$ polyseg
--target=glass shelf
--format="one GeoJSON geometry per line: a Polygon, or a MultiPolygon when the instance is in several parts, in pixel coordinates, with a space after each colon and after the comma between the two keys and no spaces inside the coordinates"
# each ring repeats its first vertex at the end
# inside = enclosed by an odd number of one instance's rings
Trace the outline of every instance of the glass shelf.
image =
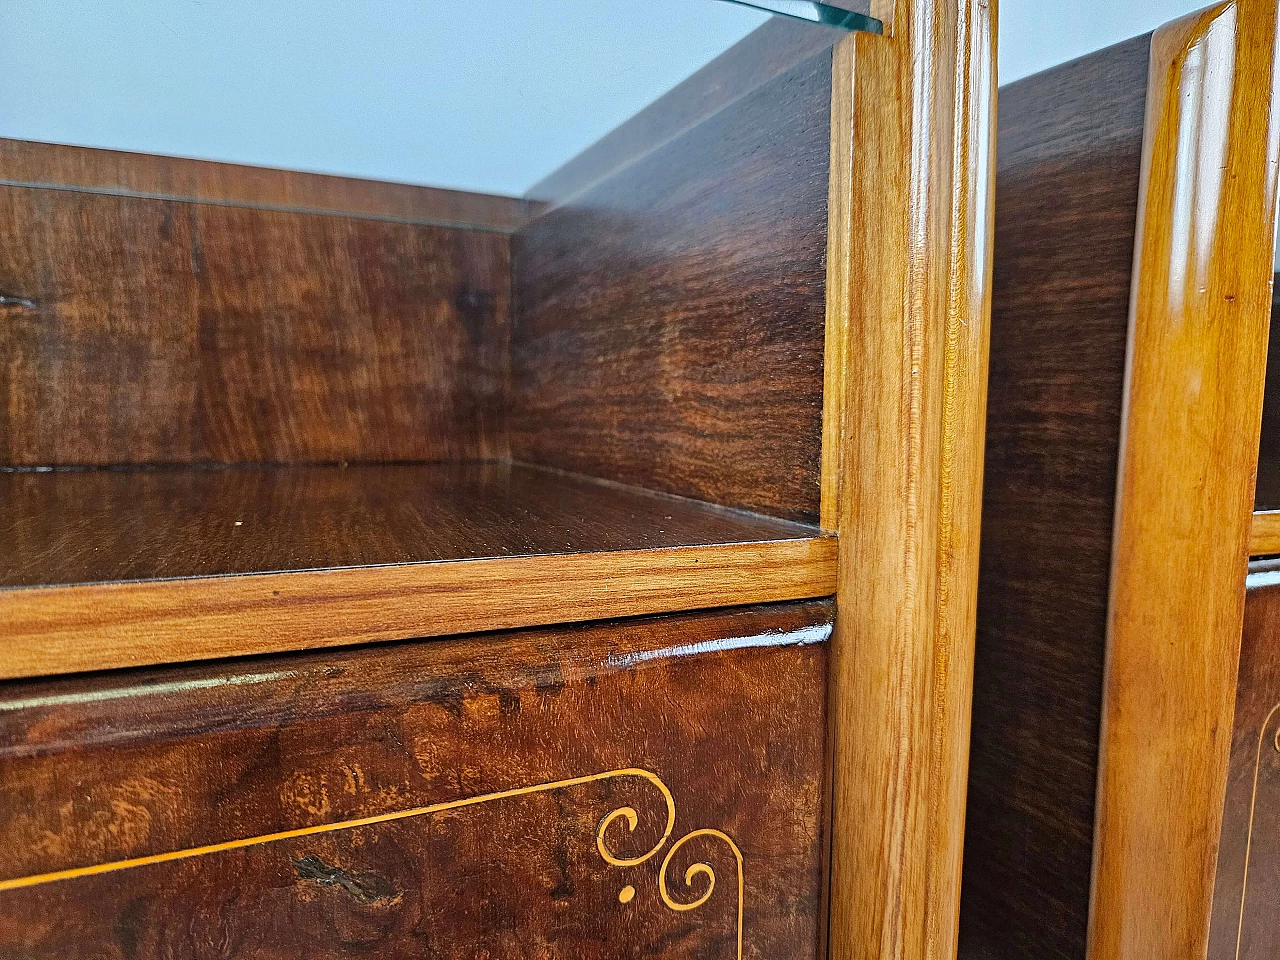
{"type": "Polygon", "coordinates": [[[842,29],[880,34],[883,27],[882,22],[861,12],[845,9],[815,0],[760,0],[756,2],[749,0],[723,0],[727,2],[756,9],[773,14],[808,21],[842,29]]]}

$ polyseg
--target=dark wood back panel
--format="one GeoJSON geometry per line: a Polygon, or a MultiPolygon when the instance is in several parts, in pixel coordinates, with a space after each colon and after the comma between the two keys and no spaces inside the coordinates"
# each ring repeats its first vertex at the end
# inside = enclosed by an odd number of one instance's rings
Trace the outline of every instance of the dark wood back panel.
{"type": "Polygon", "coordinates": [[[371,180],[149,154],[0,138],[0,181],[7,185],[50,186],[125,195],[387,218],[408,222],[477,227],[510,232],[527,222],[542,206],[524,199],[371,180]]]}
{"type": "Polygon", "coordinates": [[[1219,851],[1208,960],[1266,960],[1280,954],[1280,929],[1275,920],[1280,903],[1280,560],[1252,562],[1248,580],[1230,764],[1219,851]]]}
{"type": "Polygon", "coordinates": [[[818,516],[824,331],[831,57],[826,50],[797,65],[539,218],[517,233],[511,449],[514,457],[797,520],[814,521],[818,516]]]}
{"type": "Polygon", "coordinates": [[[0,431],[0,465],[29,466],[147,463],[431,460],[505,455],[504,393],[509,361],[510,239],[500,230],[403,222],[383,217],[304,212],[235,203],[122,195],[76,187],[2,185],[0,189],[0,431]]]}
{"type": "Polygon", "coordinates": [[[1000,90],[991,349],[970,771],[960,926],[961,957],[1084,959],[1090,887],[1093,821],[1111,545],[1129,302],[1150,40],[1144,36],[1000,90]]]}
{"type": "Polygon", "coordinates": [[[834,604],[818,602],[260,660],[7,685],[0,694],[0,955],[25,958],[406,957],[472,958],[767,957],[818,960],[822,871],[826,670],[834,604]],[[58,877],[50,873],[108,863],[117,868],[97,875],[58,877]],[[229,840],[246,842],[221,851],[200,850],[229,840]],[[121,860],[175,856],[122,867],[121,860]]]}
{"type": "MultiPolygon", "coordinates": [[[[584,190],[615,173],[628,164],[663,145],[725,107],[815,54],[830,48],[844,35],[844,31],[776,15],[728,50],[529,189],[527,196],[535,202],[557,205],[570,200],[584,190]]],[[[835,4],[870,15],[869,2],[859,1],[835,4]]]]}
{"type": "Polygon", "coordinates": [[[1260,446],[1255,505],[1258,510],[1280,510],[1280,315],[1280,285],[1273,287],[1273,296],[1260,446]]]}

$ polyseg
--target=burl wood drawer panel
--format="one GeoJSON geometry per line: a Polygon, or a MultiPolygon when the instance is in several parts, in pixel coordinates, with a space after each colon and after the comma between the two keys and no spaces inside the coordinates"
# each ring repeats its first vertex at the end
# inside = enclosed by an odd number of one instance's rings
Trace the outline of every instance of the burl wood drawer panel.
{"type": "Polygon", "coordinates": [[[113,958],[603,958],[607,957],[814,958],[819,950],[824,837],[827,644],[834,608],[824,601],[559,629],[547,629],[55,681],[11,683],[0,689],[0,957],[113,958]]]}
{"type": "Polygon", "coordinates": [[[1250,564],[1230,765],[1215,885],[1209,956],[1213,960],[1269,960],[1280,954],[1280,561],[1268,560],[1250,564]]]}

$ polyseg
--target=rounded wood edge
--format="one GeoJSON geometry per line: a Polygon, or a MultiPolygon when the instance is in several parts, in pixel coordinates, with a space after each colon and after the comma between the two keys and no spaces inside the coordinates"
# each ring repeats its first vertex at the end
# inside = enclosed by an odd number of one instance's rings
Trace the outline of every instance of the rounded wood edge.
{"type": "Polygon", "coordinates": [[[360,643],[497,630],[831,596],[835,589],[836,542],[832,537],[614,552],[485,559],[320,571],[9,590],[0,591],[0,680],[313,649],[360,643]]]}
{"type": "Polygon", "coordinates": [[[824,443],[839,442],[839,451],[824,450],[824,524],[834,523],[841,537],[832,671],[833,831],[830,901],[830,957],[840,960],[867,957],[950,960],[956,953],[971,698],[989,335],[994,144],[996,3],[979,0],[878,0],[872,11],[887,17],[885,37],[853,36],[837,47],[834,61],[831,217],[847,234],[831,238],[849,260],[829,273],[827,355],[851,366],[826,380],[843,391],[838,426],[827,420],[824,443]],[[927,98],[930,110],[911,109],[927,98]]]}
{"type": "Polygon", "coordinates": [[[1088,941],[1089,960],[1203,960],[1207,950],[1212,894],[1232,728],[1269,320],[1277,141],[1274,89],[1275,0],[1233,0],[1173,22],[1153,35],[1131,300],[1129,340],[1116,503],[1088,941]]]}

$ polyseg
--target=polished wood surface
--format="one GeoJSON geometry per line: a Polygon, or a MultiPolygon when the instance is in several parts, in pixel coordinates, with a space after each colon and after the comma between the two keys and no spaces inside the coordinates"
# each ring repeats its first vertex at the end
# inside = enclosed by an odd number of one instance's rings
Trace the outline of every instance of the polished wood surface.
{"type": "Polygon", "coordinates": [[[1268,511],[1254,511],[1250,530],[1249,551],[1251,556],[1256,556],[1280,553],[1280,511],[1272,510],[1268,511]]]}
{"type": "Polygon", "coordinates": [[[1267,372],[1264,398],[1257,481],[1255,496],[1255,511],[1280,510],[1280,325],[1277,321],[1277,315],[1280,311],[1280,291],[1273,279],[1270,334],[1269,335],[1267,372]]]}
{"type": "Polygon", "coordinates": [[[1091,960],[1202,960],[1207,947],[1235,697],[1271,303],[1278,152],[1274,68],[1277,12],[1275,0],[1238,0],[1174,22],[1153,35],[1123,414],[1102,715],[1088,954],[1091,960]]]}
{"type": "Polygon", "coordinates": [[[827,595],[834,592],[835,541],[805,526],[544,470],[507,465],[439,464],[414,466],[0,473],[0,524],[6,544],[0,588],[0,677],[31,676],[305,648],[827,595]]]}
{"type": "Polygon", "coordinates": [[[824,793],[825,682],[832,604],[814,603],[350,651],[6,686],[0,706],[0,953],[27,958],[402,957],[778,957],[817,960],[824,793]]]}
{"type": "Polygon", "coordinates": [[[869,957],[944,960],[955,956],[964,814],[981,497],[990,296],[991,182],[994,174],[995,2],[899,2],[873,4],[873,14],[886,19],[886,36],[853,35],[836,48],[833,86],[833,214],[846,224],[831,253],[849,260],[830,272],[829,295],[828,334],[845,340],[828,346],[828,361],[847,365],[843,376],[827,378],[841,388],[841,411],[828,410],[826,437],[841,440],[838,483],[822,485],[840,534],[837,625],[833,648],[832,687],[834,774],[830,955],[835,960],[869,957]]]}
{"type": "Polygon", "coordinates": [[[460,225],[509,233],[528,221],[542,206],[522,199],[411,185],[145,154],[0,138],[0,181],[8,185],[47,186],[116,195],[190,201],[283,210],[321,212],[442,225],[460,225]]]}
{"type": "MultiPolygon", "coordinates": [[[[738,43],[532,187],[526,195],[535,202],[559,206],[634,161],[663,146],[710,116],[819,52],[830,49],[844,35],[844,31],[775,15],[738,43]]],[[[855,0],[834,5],[864,13],[870,13],[868,0],[855,0]]]]}
{"type": "Polygon", "coordinates": [[[549,470],[502,463],[436,463],[417,465],[134,470],[0,473],[0,538],[7,546],[0,560],[0,588],[195,577],[525,556],[529,557],[812,538],[817,531],[808,527],[549,470]]]}
{"type": "Polygon", "coordinates": [[[522,229],[514,240],[516,319],[513,340],[511,447],[514,457],[808,523],[818,520],[831,55],[824,51],[768,82],[522,229]]]}
{"type": "Polygon", "coordinates": [[[968,960],[1081,960],[1085,957],[1096,772],[1116,475],[1150,39],[1142,37],[1000,89],[995,210],[993,299],[986,454],[969,786],[960,928],[960,955],[968,960]]]}
{"type": "Polygon", "coordinates": [[[509,238],[498,233],[211,204],[111,196],[72,190],[0,187],[0,464],[26,466],[147,463],[413,460],[505,456],[504,396],[509,350],[509,238]]]}
{"type": "Polygon", "coordinates": [[[1208,960],[1262,960],[1277,955],[1280,944],[1274,919],[1280,899],[1280,748],[1277,703],[1280,699],[1280,563],[1270,560],[1250,563],[1229,769],[1215,882],[1208,960]]]}

